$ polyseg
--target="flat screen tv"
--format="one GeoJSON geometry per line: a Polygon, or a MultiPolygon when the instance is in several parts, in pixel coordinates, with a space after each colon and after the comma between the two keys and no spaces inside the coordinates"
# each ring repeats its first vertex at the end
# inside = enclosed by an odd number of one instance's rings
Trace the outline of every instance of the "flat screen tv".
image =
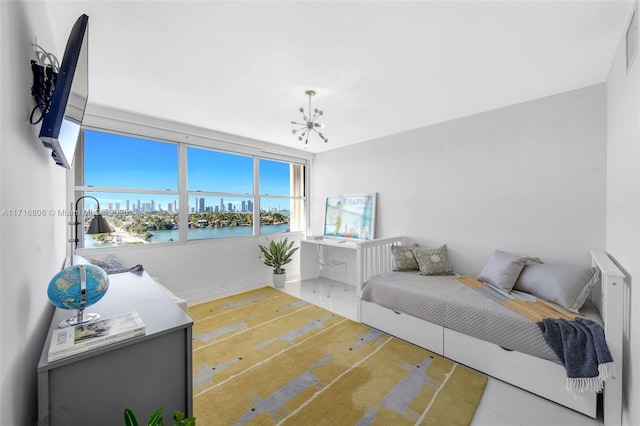
{"type": "Polygon", "coordinates": [[[44,115],[40,131],[39,138],[46,147],[52,150],[52,156],[57,165],[70,169],[80,131],[88,96],[88,16],[84,14],[78,18],[71,31],[56,80],[49,111],[44,115]]]}
{"type": "Polygon", "coordinates": [[[356,194],[331,196],[326,198],[325,209],[324,237],[330,237],[360,240],[370,240],[374,238],[375,234],[376,193],[369,194],[356,194]]]}

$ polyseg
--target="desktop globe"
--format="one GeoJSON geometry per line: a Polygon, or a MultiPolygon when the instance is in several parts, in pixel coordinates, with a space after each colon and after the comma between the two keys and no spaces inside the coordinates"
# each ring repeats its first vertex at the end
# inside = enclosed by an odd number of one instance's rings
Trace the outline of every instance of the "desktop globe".
{"type": "Polygon", "coordinates": [[[89,264],[80,264],[65,268],[55,275],[50,282],[47,291],[50,302],[56,307],[69,310],[74,309],[78,310],[76,315],[60,323],[59,327],[62,327],[94,321],[100,318],[98,314],[83,313],[85,308],[92,305],[101,299],[105,294],[109,285],[109,281],[108,276],[104,270],[97,266],[89,264]]]}

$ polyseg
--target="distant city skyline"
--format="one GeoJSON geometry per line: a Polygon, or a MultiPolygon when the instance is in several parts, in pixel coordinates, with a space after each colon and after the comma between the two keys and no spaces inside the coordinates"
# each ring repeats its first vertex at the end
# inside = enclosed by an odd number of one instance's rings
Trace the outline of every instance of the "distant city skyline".
{"type": "MultiPolygon", "coordinates": [[[[171,201],[159,202],[154,199],[124,199],[116,201],[112,198],[103,196],[106,193],[88,193],[87,191],[86,195],[95,196],[100,202],[100,207],[101,211],[142,213],[153,212],[158,212],[179,213],[178,201],[174,199],[171,201]]],[[[189,205],[189,213],[219,213],[223,212],[246,213],[251,213],[255,207],[252,199],[246,199],[240,200],[236,199],[232,202],[230,202],[222,196],[216,204],[212,204],[213,197],[208,198],[212,201],[207,201],[207,197],[195,197],[195,201],[189,205]]],[[[272,212],[290,212],[289,199],[271,199],[267,207],[261,206],[261,211],[272,212]]],[[[94,200],[88,198],[83,200],[85,203],[84,210],[97,210],[97,205],[94,200]]],[[[111,194],[114,195],[124,195],[122,194],[111,194]]],[[[170,196],[162,196],[166,198],[170,196]]]]}
{"type": "MultiPolygon", "coordinates": [[[[154,141],[128,136],[86,130],[84,136],[84,186],[129,190],[179,191],[178,143],[154,141]],[[103,155],[107,146],[109,155],[103,155]]],[[[220,211],[249,212],[253,210],[253,157],[191,146],[187,146],[187,171],[189,212],[201,212],[201,207],[215,212],[216,207],[220,211]],[[220,197],[193,195],[194,191],[246,194],[246,196],[226,197],[221,205],[220,197]]],[[[167,195],[124,192],[88,192],[84,193],[99,199],[102,210],[143,212],[160,211],[177,213],[180,209],[177,193],[167,195]]],[[[290,196],[291,176],[289,163],[265,159],[259,159],[260,177],[260,208],[264,211],[290,211],[290,199],[270,198],[268,196],[290,196]]],[[[91,208],[92,199],[85,199],[85,209],[91,208]]]]}

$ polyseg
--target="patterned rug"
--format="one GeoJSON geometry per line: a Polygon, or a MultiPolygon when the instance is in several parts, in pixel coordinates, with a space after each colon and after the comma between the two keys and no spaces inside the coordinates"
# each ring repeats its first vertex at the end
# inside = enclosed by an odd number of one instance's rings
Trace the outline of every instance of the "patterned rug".
{"type": "Polygon", "coordinates": [[[193,338],[193,378],[194,412],[198,425],[286,424],[291,425],[401,425],[408,424],[441,425],[466,425],[470,424],[487,382],[486,376],[406,342],[335,314],[270,287],[260,289],[194,306],[188,310],[194,321],[193,338]]]}

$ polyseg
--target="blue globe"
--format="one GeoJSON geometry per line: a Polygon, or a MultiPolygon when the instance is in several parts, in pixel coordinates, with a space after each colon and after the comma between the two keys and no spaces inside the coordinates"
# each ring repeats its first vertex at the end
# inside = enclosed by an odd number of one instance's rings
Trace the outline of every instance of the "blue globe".
{"type": "Polygon", "coordinates": [[[82,281],[82,275],[84,274],[86,287],[84,307],[91,306],[102,298],[108,289],[109,283],[108,276],[104,270],[97,266],[90,264],[80,264],[65,268],[55,275],[50,282],[47,291],[49,299],[54,306],[64,309],[81,309],[82,281]]]}

